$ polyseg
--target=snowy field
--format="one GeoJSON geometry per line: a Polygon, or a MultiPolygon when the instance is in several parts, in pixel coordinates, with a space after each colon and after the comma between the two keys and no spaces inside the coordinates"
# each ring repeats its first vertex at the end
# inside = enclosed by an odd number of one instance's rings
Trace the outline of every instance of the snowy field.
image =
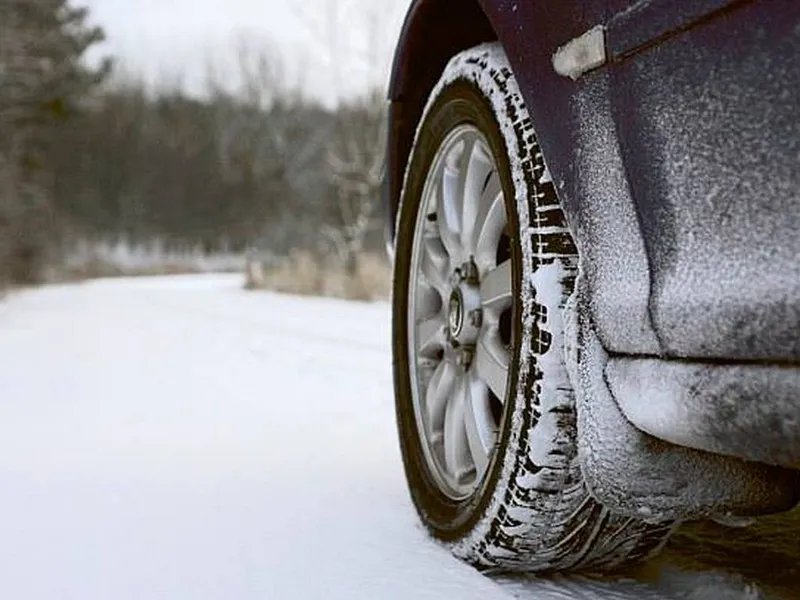
{"type": "Polygon", "coordinates": [[[0,595],[10,600],[274,600],[462,600],[634,598],[757,598],[710,575],[665,577],[657,589],[633,582],[591,582],[584,580],[490,580],[452,558],[420,529],[407,497],[394,429],[389,348],[389,307],[243,292],[239,276],[197,276],[96,282],[19,293],[0,303],[0,595]]]}

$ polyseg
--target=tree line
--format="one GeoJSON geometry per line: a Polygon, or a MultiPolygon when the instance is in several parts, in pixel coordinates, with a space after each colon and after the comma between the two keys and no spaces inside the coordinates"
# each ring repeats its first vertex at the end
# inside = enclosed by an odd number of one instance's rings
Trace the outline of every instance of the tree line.
{"type": "Polygon", "coordinates": [[[208,93],[200,97],[176,87],[151,91],[139,82],[115,72],[111,60],[90,69],[84,59],[87,50],[103,39],[103,31],[91,25],[88,11],[71,7],[66,0],[1,0],[0,5],[0,282],[27,283],[39,281],[47,269],[57,268],[59,259],[76,240],[120,239],[143,244],[156,239],[171,247],[202,246],[207,252],[256,250],[280,257],[295,249],[332,254],[349,266],[364,249],[381,249],[383,216],[379,196],[384,140],[384,102],[376,90],[330,109],[282,84],[278,57],[256,52],[240,52],[238,85],[231,87],[209,79],[208,93]]]}

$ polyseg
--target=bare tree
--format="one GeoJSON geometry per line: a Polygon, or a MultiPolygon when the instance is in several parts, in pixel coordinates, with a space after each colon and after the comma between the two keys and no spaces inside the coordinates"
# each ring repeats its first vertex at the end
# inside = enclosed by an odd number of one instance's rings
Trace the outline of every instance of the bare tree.
{"type": "Polygon", "coordinates": [[[322,10],[311,9],[308,2],[293,0],[291,7],[308,34],[310,53],[318,71],[327,73],[326,82],[331,85],[330,96],[335,99],[362,97],[374,89],[385,85],[402,17],[408,4],[408,0],[387,0],[379,2],[372,0],[325,0],[322,10]]]}
{"type": "Polygon", "coordinates": [[[379,91],[375,90],[364,98],[347,105],[340,106],[336,134],[329,147],[327,155],[330,172],[336,191],[337,211],[340,222],[338,228],[327,227],[325,232],[334,245],[341,260],[350,274],[356,274],[358,256],[363,252],[367,236],[379,226],[378,212],[385,144],[385,111],[384,102],[379,91]]]}
{"type": "Polygon", "coordinates": [[[387,77],[394,37],[390,32],[397,28],[398,9],[404,6],[404,2],[381,3],[352,0],[327,0],[325,10],[312,14],[303,3],[294,4],[295,10],[317,43],[321,60],[332,73],[333,94],[339,101],[336,130],[328,145],[327,158],[332,183],[336,191],[337,225],[325,227],[324,234],[352,275],[357,267],[358,255],[363,252],[367,237],[379,227],[380,191],[385,149],[385,102],[382,91],[387,77]],[[353,80],[361,82],[355,89],[353,80]],[[344,81],[351,85],[345,89],[344,81]]]}
{"type": "Polygon", "coordinates": [[[237,85],[231,90],[215,79],[210,80],[211,95],[218,112],[217,144],[220,162],[225,176],[244,185],[262,203],[261,223],[254,223],[259,230],[257,245],[262,248],[286,248],[301,233],[304,212],[319,194],[325,175],[314,168],[330,136],[331,119],[313,119],[314,113],[322,111],[306,101],[299,89],[288,84],[281,58],[275,49],[243,38],[239,43],[237,85]]]}

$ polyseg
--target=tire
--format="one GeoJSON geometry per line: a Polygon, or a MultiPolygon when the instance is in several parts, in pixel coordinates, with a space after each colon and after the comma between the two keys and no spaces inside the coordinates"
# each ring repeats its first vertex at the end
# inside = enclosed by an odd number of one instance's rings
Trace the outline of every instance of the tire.
{"type": "Polygon", "coordinates": [[[498,44],[486,44],[453,57],[429,99],[417,132],[407,169],[398,215],[393,296],[393,355],[397,421],[405,471],[411,497],[423,523],[434,537],[446,543],[456,555],[483,570],[543,572],[571,570],[607,570],[646,558],[659,550],[673,528],[670,523],[650,524],[613,515],[589,496],[578,464],[575,401],[565,363],[562,311],[572,293],[579,259],[541,153],[533,127],[505,55],[498,44]]]}

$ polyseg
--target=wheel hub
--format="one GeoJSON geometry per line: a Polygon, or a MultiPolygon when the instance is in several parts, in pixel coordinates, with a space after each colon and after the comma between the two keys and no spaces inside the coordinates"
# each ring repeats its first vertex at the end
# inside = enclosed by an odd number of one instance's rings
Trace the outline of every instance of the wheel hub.
{"type": "Polygon", "coordinates": [[[448,304],[447,323],[448,327],[447,336],[450,348],[456,351],[460,364],[465,367],[469,366],[474,355],[474,349],[480,334],[483,321],[478,273],[477,267],[472,262],[468,262],[455,270],[450,279],[452,289],[448,304]]]}
{"type": "Polygon", "coordinates": [[[463,293],[459,287],[452,291],[449,302],[448,319],[449,332],[452,339],[457,339],[461,333],[464,325],[464,306],[463,293]]]}

